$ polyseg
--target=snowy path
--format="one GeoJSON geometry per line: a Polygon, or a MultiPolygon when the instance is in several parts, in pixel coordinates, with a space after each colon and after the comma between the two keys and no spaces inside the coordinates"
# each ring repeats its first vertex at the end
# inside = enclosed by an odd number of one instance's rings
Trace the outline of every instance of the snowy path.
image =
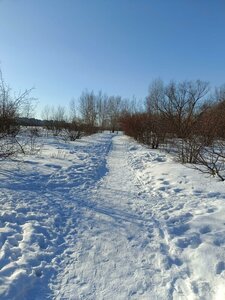
{"type": "MultiPolygon", "coordinates": [[[[61,267],[62,271],[58,277],[56,286],[52,289],[56,292],[56,299],[173,299],[186,299],[186,295],[195,299],[201,291],[194,293],[192,285],[196,285],[195,289],[198,290],[198,283],[191,283],[189,265],[182,260],[181,255],[184,248],[190,247],[194,249],[198,247],[201,242],[200,235],[195,233],[188,238],[182,239],[182,235],[189,229],[188,223],[194,216],[189,212],[190,206],[185,211],[183,203],[171,203],[171,193],[163,188],[155,189],[158,180],[152,180],[152,191],[145,192],[145,184],[140,178],[136,177],[137,173],[128,163],[129,153],[127,146],[127,138],[119,136],[113,138],[113,144],[107,160],[107,173],[89,189],[80,191],[79,196],[82,205],[80,220],[76,227],[77,233],[68,236],[67,260],[64,259],[61,267]],[[166,211],[180,213],[170,218],[166,211]],[[172,238],[179,238],[176,243],[172,243],[172,238]]],[[[157,154],[157,159],[160,160],[164,155],[157,154]]],[[[165,179],[163,184],[167,185],[165,179]]]]}
{"type": "MultiPolygon", "coordinates": [[[[120,137],[115,137],[107,166],[109,170],[91,193],[85,192],[83,197],[91,203],[83,212],[81,223],[77,228],[78,232],[75,244],[70,246],[70,257],[63,267],[63,271],[58,280],[60,287],[57,299],[113,299],[115,294],[115,299],[149,299],[150,295],[154,299],[167,299],[164,289],[160,290],[160,286],[164,286],[163,262],[167,247],[163,233],[157,222],[152,219],[151,211],[143,211],[146,200],[141,194],[134,176],[127,163],[127,155],[125,145],[120,137]]],[[[169,274],[165,275],[169,280],[169,274]]],[[[58,290],[57,286],[54,290],[58,290]]]]}
{"type": "Polygon", "coordinates": [[[202,177],[197,172],[175,163],[167,154],[145,148],[122,135],[101,134],[86,138],[73,144],[60,143],[54,140],[49,141],[42,154],[36,157],[31,157],[22,163],[9,160],[0,173],[0,300],[43,300],[47,299],[66,300],[109,300],[140,300],[173,300],[225,300],[225,191],[223,183],[202,177]]]}

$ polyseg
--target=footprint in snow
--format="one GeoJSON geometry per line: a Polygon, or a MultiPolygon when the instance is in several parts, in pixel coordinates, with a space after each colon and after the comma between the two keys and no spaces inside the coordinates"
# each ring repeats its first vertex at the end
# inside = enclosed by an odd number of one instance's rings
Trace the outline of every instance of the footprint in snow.
{"type": "Polygon", "coordinates": [[[160,243],[160,252],[165,255],[167,254],[169,250],[169,246],[168,245],[164,243],[160,243]]]}
{"type": "Polygon", "coordinates": [[[167,226],[174,226],[172,225],[176,226],[187,223],[188,222],[193,218],[193,216],[190,212],[186,213],[173,217],[170,218],[167,224],[169,225],[167,226]]]}
{"type": "Polygon", "coordinates": [[[211,231],[211,227],[208,225],[201,227],[199,231],[202,235],[203,234],[210,233],[211,231]]]}
{"type": "Polygon", "coordinates": [[[170,182],[166,180],[162,182],[164,185],[170,185],[170,182]]]}
{"type": "Polygon", "coordinates": [[[182,224],[182,225],[170,227],[169,229],[169,233],[173,236],[179,236],[183,234],[190,229],[190,226],[187,224],[182,224]]]}
{"type": "Polygon", "coordinates": [[[215,212],[216,209],[212,207],[207,209],[207,213],[211,213],[215,212]]]}
{"type": "Polygon", "coordinates": [[[202,190],[193,190],[193,194],[197,196],[201,195],[203,192],[202,190]]]}
{"type": "Polygon", "coordinates": [[[134,236],[128,236],[127,238],[129,242],[133,240],[134,236]]]}
{"type": "Polygon", "coordinates": [[[209,192],[207,195],[207,197],[211,198],[218,197],[221,195],[219,192],[209,192]]]}
{"type": "Polygon", "coordinates": [[[169,256],[167,258],[166,256],[163,260],[163,263],[166,270],[168,270],[174,266],[178,267],[182,266],[183,262],[178,258],[177,257],[173,258],[169,256]]]}
{"type": "Polygon", "coordinates": [[[195,249],[199,247],[199,246],[202,242],[199,234],[197,233],[189,237],[179,238],[176,243],[176,245],[180,248],[184,249],[188,247],[193,248],[191,249],[195,249]]]}
{"type": "Polygon", "coordinates": [[[176,193],[179,193],[183,191],[184,190],[180,188],[176,188],[172,190],[176,193]]]}
{"type": "Polygon", "coordinates": [[[223,237],[218,237],[213,241],[214,245],[219,247],[224,245],[225,243],[225,238],[223,237]]]}
{"type": "Polygon", "coordinates": [[[225,272],[225,263],[222,261],[221,261],[217,263],[216,268],[216,274],[218,274],[218,275],[222,273],[224,270],[225,272]]]}
{"type": "Polygon", "coordinates": [[[167,211],[173,206],[171,205],[164,205],[160,207],[159,210],[162,211],[167,211]]]}
{"type": "Polygon", "coordinates": [[[158,189],[160,191],[165,191],[169,188],[167,187],[163,186],[158,189]]]}
{"type": "Polygon", "coordinates": [[[211,288],[208,282],[204,282],[204,281],[201,282],[193,281],[191,284],[192,289],[195,294],[196,294],[198,298],[195,299],[209,299],[208,296],[209,296],[211,292],[211,288]]]}

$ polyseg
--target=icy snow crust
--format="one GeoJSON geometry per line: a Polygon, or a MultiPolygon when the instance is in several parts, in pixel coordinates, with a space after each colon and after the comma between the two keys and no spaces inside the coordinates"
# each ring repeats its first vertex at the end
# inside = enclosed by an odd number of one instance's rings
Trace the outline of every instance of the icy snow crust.
{"type": "Polygon", "coordinates": [[[132,141],[127,136],[102,133],[68,144],[48,138],[44,141],[45,145],[40,155],[26,157],[24,162],[17,160],[2,161],[0,171],[0,300],[29,299],[76,299],[81,300],[122,299],[205,299],[225,300],[225,185],[214,178],[207,178],[197,172],[174,162],[170,156],[164,153],[149,149],[132,141]]]}

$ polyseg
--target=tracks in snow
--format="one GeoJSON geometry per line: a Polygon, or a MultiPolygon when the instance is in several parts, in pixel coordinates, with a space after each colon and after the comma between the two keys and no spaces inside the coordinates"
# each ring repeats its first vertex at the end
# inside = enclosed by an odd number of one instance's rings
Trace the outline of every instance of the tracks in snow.
{"type": "MultiPolygon", "coordinates": [[[[216,297],[223,294],[224,288],[225,261],[224,250],[224,202],[225,196],[221,190],[215,192],[210,186],[204,192],[197,179],[194,188],[192,177],[195,173],[188,174],[187,169],[170,162],[165,154],[149,150],[135,143],[129,142],[127,137],[103,134],[85,138],[76,143],[66,144],[48,140],[45,152],[39,157],[30,157],[24,163],[8,161],[0,175],[0,203],[2,208],[0,215],[0,298],[4,300],[13,299],[74,299],[78,300],[111,299],[121,300],[126,299],[174,299],[225,299],[216,297]],[[51,152],[61,153],[63,157],[52,157],[51,152]]],[[[203,185],[208,181],[202,180],[203,185]]]]}
{"type": "Polygon", "coordinates": [[[72,230],[74,222],[72,213],[68,222],[70,230],[66,237],[66,249],[60,265],[61,270],[53,285],[56,299],[150,299],[168,299],[172,294],[171,275],[181,267],[182,263],[175,255],[170,256],[170,248],[168,242],[168,235],[162,223],[154,216],[151,196],[143,192],[143,188],[135,178],[133,172],[128,166],[126,149],[122,136],[113,138],[113,145],[106,164],[108,171],[105,176],[101,177],[97,184],[89,187],[79,192],[79,203],[81,204],[79,214],[79,221],[76,225],[76,233],[72,230]]]}

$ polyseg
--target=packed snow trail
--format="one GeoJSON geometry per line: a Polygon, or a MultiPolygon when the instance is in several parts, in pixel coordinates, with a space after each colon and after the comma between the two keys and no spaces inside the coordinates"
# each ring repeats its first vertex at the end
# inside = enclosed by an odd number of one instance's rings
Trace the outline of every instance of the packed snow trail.
{"type": "Polygon", "coordinates": [[[161,223],[153,215],[153,201],[143,190],[135,176],[127,161],[126,137],[113,137],[113,145],[107,161],[108,173],[91,189],[83,190],[79,195],[80,200],[83,205],[80,209],[80,220],[76,228],[77,233],[67,237],[68,241],[67,258],[63,259],[60,267],[63,271],[58,275],[57,283],[54,288],[56,299],[166,299],[172,297],[172,287],[171,276],[174,271],[178,277],[180,268],[180,276],[186,276],[187,270],[181,267],[182,263],[177,256],[170,257],[167,236],[161,223]]]}

